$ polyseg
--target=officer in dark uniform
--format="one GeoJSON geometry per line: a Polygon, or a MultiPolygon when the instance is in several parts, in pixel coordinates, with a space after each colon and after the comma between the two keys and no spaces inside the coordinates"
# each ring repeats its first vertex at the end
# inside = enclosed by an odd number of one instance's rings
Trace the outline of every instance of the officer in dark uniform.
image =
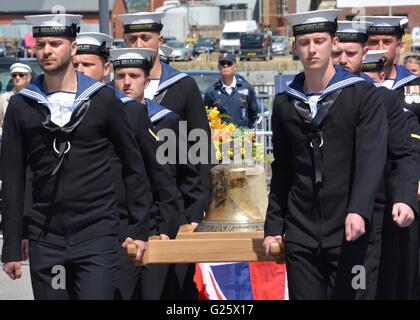
{"type": "MultiPolygon", "coordinates": [[[[124,22],[125,41],[128,48],[148,48],[154,50],[153,63],[150,73],[151,80],[145,91],[145,97],[172,111],[177,114],[182,122],[186,121],[188,138],[191,136],[190,149],[201,147],[198,152],[193,153],[198,156],[194,160],[200,174],[200,181],[202,185],[202,214],[206,210],[210,193],[210,169],[211,163],[216,163],[214,148],[212,144],[210,130],[206,113],[200,91],[195,81],[186,74],[179,71],[167,64],[161,62],[158,52],[159,47],[163,42],[163,38],[160,33],[163,27],[161,20],[165,13],[147,12],[141,12],[133,14],[125,14],[117,16],[124,22]]],[[[198,293],[193,278],[195,270],[195,264],[190,264],[185,271],[185,265],[177,264],[176,268],[179,272],[171,290],[168,289],[164,292],[170,294],[169,298],[198,299],[198,293]]],[[[199,217],[195,217],[192,221],[185,220],[180,223],[191,224],[194,228],[202,220],[203,214],[199,217]]]]}
{"type": "Polygon", "coordinates": [[[136,259],[140,261],[148,236],[148,215],[152,202],[152,196],[143,162],[122,104],[115,96],[114,90],[75,70],[71,60],[77,49],[75,40],[81,15],[52,14],[26,17],[33,24],[33,33],[36,40],[38,62],[45,72],[11,99],[5,118],[1,165],[3,176],[3,204],[2,217],[4,236],[2,259],[5,271],[13,280],[20,277],[21,244],[23,224],[22,216],[26,166],[28,162],[33,174],[33,204],[28,219],[28,231],[31,278],[35,299],[113,299],[117,264],[118,228],[118,213],[110,164],[109,145],[113,145],[122,165],[122,173],[127,192],[129,223],[124,244],[135,243],[138,249],[136,259]]]}
{"type": "MultiPolygon", "coordinates": [[[[362,299],[368,296],[366,290],[372,289],[355,281],[354,266],[363,266],[368,254],[368,242],[376,237],[373,215],[374,197],[384,170],[388,131],[385,111],[375,86],[332,63],[331,49],[339,40],[334,36],[337,29],[336,18],[340,10],[319,10],[285,16],[293,24],[293,33],[296,38],[294,50],[298,53],[304,67],[304,72],[297,75],[285,91],[275,97],[272,117],[274,161],[268,210],[266,214],[264,247],[267,253],[272,242],[284,243],[288,277],[289,294],[292,299],[362,299]]],[[[362,274],[369,272],[369,267],[362,274]]]]}
{"type": "MultiPolygon", "coordinates": [[[[368,37],[367,46],[369,50],[388,50],[384,55],[385,59],[384,71],[385,73],[385,80],[382,85],[389,89],[397,91],[400,95],[400,99],[405,108],[415,113],[420,123],[420,79],[417,75],[413,74],[403,66],[395,63],[399,58],[400,53],[403,47],[404,24],[409,21],[403,16],[369,16],[360,18],[372,23],[368,28],[368,37]]],[[[395,299],[411,299],[416,298],[416,291],[420,293],[420,284],[419,279],[420,275],[419,260],[420,223],[418,216],[408,228],[400,229],[393,225],[388,226],[393,235],[393,247],[388,249],[388,253],[394,256],[388,260],[394,262],[390,265],[385,265],[388,271],[385,271],[382,276],[386,279],[393,279],[393,288],[383,289],[381,296],[382,298],[395,299]]],[[[420,155],[419,143],[415,143],[417,151],[420,155]]],[[[418,141],[418,135],[416,134],[411,136],[418,141]]]]}
{"type": "Polygon", "coordinates": [[[252,128],[257,117],[258,108],[255,93],[251,85],[235,74],[237,70],[236,59],[235,55],[228,53],[224,53],[219,56],[218,67],[221,75],[220,79],[206,90],[204,101],[205,106],[212,107],[217,107],[221,114],[227,115],[228,117],[226,121],[232,122],[239,127],[243,127],[252,128]]]}

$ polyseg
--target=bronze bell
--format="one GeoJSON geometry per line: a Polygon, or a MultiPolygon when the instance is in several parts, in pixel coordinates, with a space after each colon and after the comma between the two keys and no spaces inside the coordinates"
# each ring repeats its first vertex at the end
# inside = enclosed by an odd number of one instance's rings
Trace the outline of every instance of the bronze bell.
{"type": "Polygon", "coordinates": [[[268,204],[268,195],[264,167],[257,165],[250,166],[244,165],[227,165],[221,164],[211,169],[212,197],[204,219],[200,224],[195,231],[202,232],[232,232],[255,231],[263,231],[263,227],[266,211],[268,204]]]}

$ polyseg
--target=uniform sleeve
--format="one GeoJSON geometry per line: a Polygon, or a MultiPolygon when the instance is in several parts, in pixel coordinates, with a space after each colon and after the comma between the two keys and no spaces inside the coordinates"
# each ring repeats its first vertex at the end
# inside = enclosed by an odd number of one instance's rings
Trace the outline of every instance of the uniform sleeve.
{"type": "MultiPolygon", "coordinates": [[[[216,153],[211,151],[214,147],[211,141],[211,137],[209,125],[201,94],[197,85],[192,78],[186,78],[185,84],[188,86],[184,89],[188,92],[186,115],[188,128],[188,132],[194,129],[201,129],[205,131],[207,136],[206,140],[208,153],[206,156],[207,163],[201,163],[197,165],[199,173],[205,200],[205,206],[202,210],[206,209],[210,193],[210,173],[211,163],[216,163],[212,160],[212,156],[216,153]]],[[[194,143],[190,144],[194,146],[194,143]]]]}
{"type": "Polygon", "coordinates": [[[391,108],[389,113],[388,120],[389,133],[388,144],[388,154],[387,158],[390,168],[390,179],[392,202],[396,203],[400,202],[409,205],[417,214],[418,208],[417,192],[418,176],[412,173],[418,171],[418,156],[415,151],[414,146],[411,140],[408,124],[410,122],[409,118],[413,116],[416,121],[415,115],[410,112],[404,112],[402,105],[396,94],[395,99],[389,103],[391,108]]]}
{"type": "Polygon", "coordinates": [[[369,85],[356,88],[356,90],[364,90],[356,95],[355,99],[359,98],[357,113],[357,122],[355,130],[354,172],[350,198],[347,213],[357,213],[363,217],[368,223],[371,221],[375,194],[378,188],[380,180],[383,174],[387,151],[388,125],[385,110],[378,92],[375,87],[369,85]]]}
{"type": "Polygon", "coordinates": [[[406,115],[408,128],[409,128],[412,144],[414,150],[416,155],[417,163],[417,169],[418,170],[412,171],[417,173],[417,178],[420,182],[420,124],[419,124],[417,116],[412,112],[408,110],[404,112],[406,115]]]}
{"type": "Polygon", "coordinates": [[[168,235],[171,238],[175,238],[179,227],[178,217],[179,211],[179,205],[177,199],[177,192],[176,183],[171,173],[170,167],[166,164],[162,165],[157,162],[156,157],[158,142],[153,136],[153,134],[157,135],[149,118],[147,113],[146,106],[132,103],[128,103],[125,108],[130,122],[134,130],[136,139],[146,167],[153,191],[154,201],[158,201],[158,209],[159,233],[168,235]]]}
{"type": "Polygon", "coordinates": [[[249,119],[250,123],[249,124],[252,128],[257,118],[258,108],[256,96],[254,89],[250,86],[249,88],[248,103],[248,107],[249,119]]]}
{"type": "Polygon", "coordinates": [[[122,172],[127,194],[127,204],[129,215],[128,237],[144,241],[148,239],[148,228],[149,214],[152,203],[152,195],[150,186],[145,169],[144,163],[137,144],[135,140],[133,131],[126,116],[123,105],[114,95],[105,96],[105,102],[108,107],[108,127],[110,138],[117,155],[120,159],[122,167],[122,172]]]}
{"type": "MultiPolygon", "coordinates": [[[[183,200],[186,217],[188,223],[194,222],[199,223],[202,221],[204,211],[207,205],[207,198],[200,181],[200,175],[196,166],[192,165],[187,157],[186,162],[178,158],[176,168],[176,175],[177,185],[183,200]]],[[[178,138],[177,141],[188,141],[184,131],[179,131],[176,124],[175,129],[178,138]]],[[[177,146],[177,153],[179,156],[179,143],[177,146]]]]}
{"type": "Polygon", "coordinates": [[[2,262],[21,261],[21,244],[23,228],[23,212],[25,181],[25,175],[27,163],[27,154],[24,141],[24,137],[19,118],[19,112],[18,97],[13,97],[10,101],[7,112],[4,119],[1,159],[2,183],[2,228],[4,241],[2,252],[2,262]]]}
{"type": "Polygon", "coordinates": [[[282,128],[278,113],[281,107],[280,103],[281,99],[277,96],[274,101],[273,105],[272,124],[272,129],[273,135],[272,139],[274,160],[271,165],[272,170],[272,174],[268,206],[264,228],[264,236],[268,236],[283,235],[285,219],[288,212],[288,208],[287,201],[291,186],[291,176],[292,168],[290,160],[291,158],[291,149],[289,141],[286,134],[282,128]]]}

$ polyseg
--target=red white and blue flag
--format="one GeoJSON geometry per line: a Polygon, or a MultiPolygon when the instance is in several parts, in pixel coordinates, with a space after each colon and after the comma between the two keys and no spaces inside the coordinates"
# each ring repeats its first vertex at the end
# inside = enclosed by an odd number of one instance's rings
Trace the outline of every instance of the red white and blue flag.
{"type": "Polygon", "coordinates": [[[196,283],[199,293],[200,300],[284,300],[288,299],[286,270],[284,264],[279,264],[272,262],[235,262],[233,263],[197,263],[194,280],[196,283]]]}

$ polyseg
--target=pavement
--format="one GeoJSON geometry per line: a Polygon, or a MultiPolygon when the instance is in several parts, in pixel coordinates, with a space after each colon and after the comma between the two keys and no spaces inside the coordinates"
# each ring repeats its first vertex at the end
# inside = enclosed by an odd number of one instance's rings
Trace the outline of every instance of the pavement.
{"type": "MultiPolygon", "coordinates": [[[[24,261],[22,265],[22,278],[15,280],[11,280],[7,274],[3,272],[3,263],[0,262],[0,300],[34,300],[31,285],[30,274],[29,269],[29,265],[28,261],[24,261]]],[[[3,243],[3,239],[0,233],[0,253],[3,243]]]]}

